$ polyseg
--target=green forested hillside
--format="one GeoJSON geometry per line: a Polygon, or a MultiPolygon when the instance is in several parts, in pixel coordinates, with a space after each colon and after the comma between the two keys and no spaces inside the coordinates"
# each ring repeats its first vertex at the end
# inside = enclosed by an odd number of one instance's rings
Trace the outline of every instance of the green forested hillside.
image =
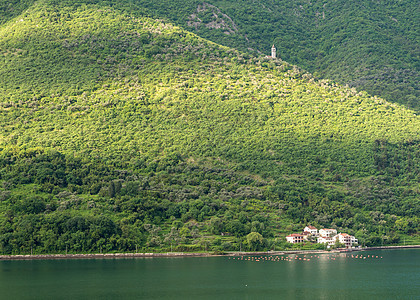
{"type": "Polygon", "coordinates": [[[276,1],[266,0],[254,1],[248,0],[234,1],[218,0],[200,1],[196,0],[178,1],[155,1],[137,0],[132,2],[133,7],[138,6],[146,10],[152,16],[168,19],[189,29],[210,40],[246,51],[258,51],[269,55],[271,44],[276,44],[278,55],[285,61],[298,65],[319,77],[331,79],[342,84],[380,96],[390,101],[406,105],[418,111],[420,107],[419,64],[420,44],[418,27],[420,12],[417,1],[361,1],[332,0],[320,1],[276,1]]]}
{"type": "Polygon", "coordinates": [[[319,80],[284,61],[255,56],[210,42],[168,22],[146,17],[147,12],[130,10],[130,5],[67,1],[38,1],[19,15],[6,14],[0,31],[0,160],[0,252],[6,253],[53,252],[133,251],[137,248],[151,250],[239,250],[242,244],[251,249],[285,248],[284,236],[309,224],[332,227],[354,234],[365,245],[398,243],[403,238],[417,238],[419,229],[420,159],[419,116],[406,108],[326,80],[319,80]],[[251,232],[262,234],[264,240],[252,239],[251,232]]]}

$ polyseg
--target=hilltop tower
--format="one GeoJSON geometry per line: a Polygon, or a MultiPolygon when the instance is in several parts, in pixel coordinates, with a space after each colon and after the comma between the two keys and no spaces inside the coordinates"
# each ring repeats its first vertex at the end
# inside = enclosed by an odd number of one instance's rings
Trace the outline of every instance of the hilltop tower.
{"type": "Polygon", "coordinates": [[[276,49],[274,45],[274,43],[271,49],[271,56],[272,58],[276,58],[276,49]]]}

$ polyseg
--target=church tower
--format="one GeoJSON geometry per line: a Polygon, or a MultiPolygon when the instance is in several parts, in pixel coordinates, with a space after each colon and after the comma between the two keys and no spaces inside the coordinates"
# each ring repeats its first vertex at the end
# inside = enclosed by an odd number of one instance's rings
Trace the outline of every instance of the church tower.
{"type": "Polygon", "coordinates": [[[271,56],[272,58],[276,58],[276,49],[274,45],[274,43],[271,49],[271,56]]]}

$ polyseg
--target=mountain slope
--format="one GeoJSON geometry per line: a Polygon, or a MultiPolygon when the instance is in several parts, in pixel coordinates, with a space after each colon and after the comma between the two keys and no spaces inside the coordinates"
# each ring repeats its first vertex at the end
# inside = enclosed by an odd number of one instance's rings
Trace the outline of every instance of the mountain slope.
{"type": "Polygon", "coordinates": [[[419,106],[419,36],[417,28],[419,21],[419,6],[413,1],[297,1],[225,1],[221,0],[199,1],[148,1],[138,0],[133,3],[148,9],[149,14],[156,17],[167,18],[195,32],[201,36],[222,44],[235,47],[244,51],[258,51],[268,54],[273,42],[278,50],[278,55],[284,60],[302,67],[318,76],[357,88],[418,110],[419,106]]]}
{"type": "Polygon", "coordinates": [[[318,82],[310,75],[282,61],[256,57],[212,43],[169,23],[129,14],[126,10],[104,5],[59,3],[39,1],[17,18],[4,23],[0,29],[0,48],[3,53],[0,74],[0,125],[1,209],[0,246],[4,253],[26,252],[33,248],[46,252],[69,250],[74,251],[132,251],[137,245],[154,249],[164,249],[173,243],[181,244],[178,249],[237,249],[248,232],[260,232],[267,240],[265,247],[275,246],[274,238],[298,229],[309,222],[318,226],[331,226],[356,234],[364,243],[397,242],[401,234],[418,233],[419,197],[419,118],[411,111],[376,97],[323,80],[318,82]],[[222,241],[217,236],[222,232],[230,233],[222,241]]]}

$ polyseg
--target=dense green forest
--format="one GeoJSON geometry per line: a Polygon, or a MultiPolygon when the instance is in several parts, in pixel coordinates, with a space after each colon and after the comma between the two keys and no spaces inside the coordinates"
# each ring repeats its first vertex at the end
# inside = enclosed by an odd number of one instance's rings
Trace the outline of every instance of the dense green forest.
{"type": "MultiPolygon", "coordinates": [[[[309,225],[330,227],[355,235],[363,245],[393,244],[418,240],[420,208],[420,120],[414,111],[365,92],[314,76],[287,62],[216,44],[168,21],[153,19],[148,4],[139,8],[140,2],[86,1],[17,1],[13,6],[1,0],[2,14],[0,21],[0,178],[0,253],[34,253],[125,251],[221,251],[247,249],[283,249],[289,247],[283,236],[309,225]]],[[[187,10],[188,6],[170,7],[178,3],[160,1],[162,11],[187,10]]]]}
{"type": "Polygon", "coordinates": [[[142,9],[151,16],[170,20],[212,41],[249,52],[269,54],[271,45],[276,44],[278,54],[283,60],[301,67],[320,78],[326,78],[382,97],[387,100],[405,105],[419,111],[420,86],[419,61],[420,54],[418,25],[420,21],[420,10],[417,2],[408,0],[396,1],[383,0],[373,1],[364,0],[354,1],[339,0],[305,1],[242,0],[238,1],[216,0],[185,0],[159,1],[133,0],[130,7],[142,9]]]}

